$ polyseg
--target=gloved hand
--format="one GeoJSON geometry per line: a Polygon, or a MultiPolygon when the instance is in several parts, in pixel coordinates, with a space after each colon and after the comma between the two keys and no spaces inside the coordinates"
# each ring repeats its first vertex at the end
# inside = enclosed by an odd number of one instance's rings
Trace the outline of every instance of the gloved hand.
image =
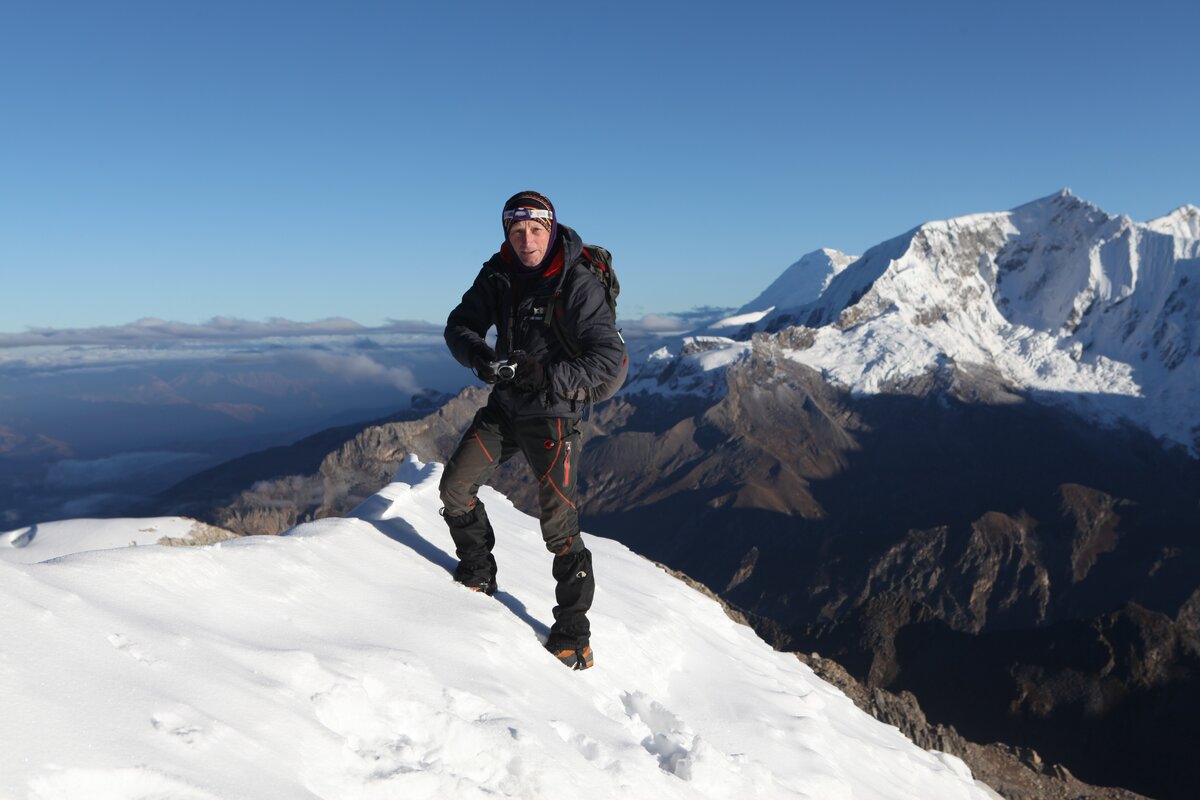
{"type": "Polygon", "coordinates": [[[512,381],[514,387],[527,392],[535,392],[544,389],[548,384],[548,377],[542,364],[532,356],[524,352],[516,352],[511,354],[509,359],[515,366],[515,375],[512,381]]]}
{"type": "Polygon", "coordinates": [[[496,383],[498,379],[491,365],[498,360],[495,351],[485,343],[481,342],[473,348],[470,358],[471,366],[482,381],[491,384],[496,383]]]}

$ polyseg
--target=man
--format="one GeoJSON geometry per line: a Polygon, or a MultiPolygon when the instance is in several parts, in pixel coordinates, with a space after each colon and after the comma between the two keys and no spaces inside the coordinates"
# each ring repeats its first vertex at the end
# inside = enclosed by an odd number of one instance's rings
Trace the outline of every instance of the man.
{"type": "Polygon", "coordinates": [[[541,532],[553,559],[557,603],[546,648],[571,669],[585,669],[593,665],[588,612],[595,590],[591,555],[580,536],[576,498],[581,435],[579,421],[592,390],[615,378],[627,354],[600,281],[585,265],[582,240],[573,229],[559,224],[551,201],[541,194],[526,190],[507,200],[501,213],[505,239],[500,251],[487,261],[457,307],[449,315],[444,337],[455,358],[494,386],[486,406],[479,410],[446,466],[440,485],[443,513],[460,559],[453,578],[473,590],[495,594],[497,565],[493,556],[494,532],[476,492],[500,464],[520,452],[538,479],[541,532]],[[552,312],[578,343],[578,355],[571,359],[549,322],[552,312]],[[496,329],[496,350],[484,340],[491,327],[496,329]]]}

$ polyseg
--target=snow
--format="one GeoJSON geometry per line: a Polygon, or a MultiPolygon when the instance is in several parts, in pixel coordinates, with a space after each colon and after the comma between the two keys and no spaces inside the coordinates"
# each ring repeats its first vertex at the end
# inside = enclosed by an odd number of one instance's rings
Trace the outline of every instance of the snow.
{"type": "MultiPolygon", "coordinates": [[[[535,522],[486,487],[481,494],[497,529],[500,593],[493,599],[462,589],[449,580],[454,561],[436,490],[442,468],[409,459],[392,483],[345,518],[306,523],[279,537],[252,537],[204,547],[128,546],[63,555],[33,565],[0,560],[0,797],[51,798],[398,798],[545,797],[778,798],[992,798],[956,758],[920,750],[893,728],[871,719],[791,655],[775,652],[706,597],[614,542],[590,536],[599,588],[592,616],[597,666],[583,673],[566,670],[541,649],[554,597],[548,559],[535,522]]],[[[97,540],[110,546],[138,533],[145,520],[89,524],[97,540]]],[[[80,527],[72,538],[82,550],[92,545],[80,527]]],[[[64,528],[50,528],[45,541],[65,539],[64,528]]]]}
{"type": "Polygon", "coordinates": [[[787,309],[805,305],[816,300],[835,277],[858,258],[832,249],[824,248],[805,255],[792,265],[787,270],[756,298],[739,310],[739,314],[744,315],[755,311],[767,313],[774,309],[787,309]]]}
{"type": "MultiPolygon", "coordinates": [[[[841,268],[829,249],[807,255],[787,270],[759,299],[744,307],[741,334],[795,328],[797,319],[812,327],[801,336],[782,337],[790,357],[820,371],[829,381],[859,395],[889,392],[908,381],[952,365],[993,369],[1014,393],[1070,408],[1105,424],[1127,420],[1200,456],[1200,217],[1200,209],[1190,205],[1145,224],[1111,215],[1065,190],[1006,212],[982,213],[929,222],[877,246],[841,268]],[[793,307],[808,294],[784,295],[797,285],[804,285],[812,301],[793,307]],[[749,319],[750,309],[775,307],[756,320],[749,319]]],[[[634,380],[631,391],[654,391],[648,381],[634,380]]],[[[649,375],[673,374],[666,364],[656,363],[649,375]]],[[[730,359],[745,352],[746,346],[730,344],[730,359]]],[[[711,355],[707,364],[722,365],[711,355]]]]}
{"type": "Polygon", "coordinates": [[[679,338],[677,354],[664,345],[649,354],[641,365],[633,373],[623,388],[622,393],[644,393],[665,396],[692,395],[717,399],[727,391],[723,375],[724,368],[741,358],[750,350],[750,344],[718,336],[689,336],[679,338]]]}
{"type": "Polygon", "coordinates": [[[197,524],[195,520],[182,517],[162,517],[131,519],[78,519],[36,524],[0,534],[0,560],[22,564],[31,564],[79,552],[156,544],[161,538],[188,539],[197,524]]]}
{"type": "Polygon", "coordinates": [[[1177,237],[1183,239],[1200,239],[1200,210],[1197,206],[1188,204],[1178,208],[1169,214],[1145,223],[1148,228],[1157,232],[1177,237]]]}
{"type": "Polygon", "coordinates": [[[737,328],[758,322],[775,309],[774,305],[763,310],[735,315],[721,319],[709,326],[710,329],[737,328]]]}

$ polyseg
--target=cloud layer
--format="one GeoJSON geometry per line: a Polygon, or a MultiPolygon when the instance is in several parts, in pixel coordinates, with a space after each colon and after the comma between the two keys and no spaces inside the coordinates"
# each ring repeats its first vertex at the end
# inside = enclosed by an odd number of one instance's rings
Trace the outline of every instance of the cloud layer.
{"type": "Polygon", "coordinates": [[[214,341],[223,342],[318,336],[356,336],[398,334],[421,335],[441,335],[441,326],[419,321],[391,321],[385,326],[367,327],[348,319],[332,318],[310,322],[299,322],[278,318],[262,321],[252,321],[218,316],[200,325],[146,318],[124,325],[65,329],[43,328],[17,333],[0,333],[0,349],[45,346],[80,346],[99,345],[122,346],[148,346],[157,344],[214,341]]]}

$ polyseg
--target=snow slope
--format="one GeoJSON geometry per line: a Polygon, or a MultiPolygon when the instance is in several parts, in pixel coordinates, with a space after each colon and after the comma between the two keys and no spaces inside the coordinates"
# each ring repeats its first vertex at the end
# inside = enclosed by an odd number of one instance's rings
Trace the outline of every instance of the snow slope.
{"type": "MultiPolygon", "coordinates": [[[[829,381],[859,394],[904,391],[924,375],[958,367],[980,367],[999,376],[1011,389],[1044,402],[1066,405],[1104,423],[1127,420],[1200,455],[1200,209],[1190,205],[1145,224],[1109,214],[1065,191],[1005,212],[977,214],[928,223],[873,248],[843,269],[828,255],[828,268],[809,265],[810,291],[819,275],[829,276],[819,297],[797,308],[776,307],[771,290],[740,311],[752,330],[811,329],[804,334],[784,337],[789,356],[821,371],[829,381]]],[[[778,284],[799,267],[828,251],[818,251],[792,266],[778,284]]],[[[662,354],[652,372],[663,374],[662,354]]]]}
{"type": "Polygon", "coordinates": [[[578,674],[566,670],[541,649],[554,589],[536,523],[489,489],[482,493],[498,531],[501,593],[494,600],[453,585],[448,537],[437,512],[440,466],[409,461],[391,484],[348,517],[305,524],[280,537],[254,537],[195,549],[145,546],[79,553],[36,564],[0,563],[0,798],[171,798],[176,799],[569,797],[578,798],[992,798],[957,759],[920,750],[891,728],[869,718],[792,656],[773,651],[709,599],[612,541],[591,537],[600,584],[593,616],[596,668],[578,674]]]}
{"type": "Polygon", "coordinates": [[[183,516],[133,519],[76,519],[37,524],[0,534],[0,559],[14,563],[35,563],[78,552],[155,544],[162,538],[189,539],[198,522],[183,516]]]}
{"type": "Polygon", "coordinates": [[[768,309],[784,310],[806,305],[818,299],[833,279],[852,263],[857,260],[857,256],[852,256],[827,247],[805,255],[792,265],[756,298],[742,307],[738,313],[743,315],[768,309]]]}

